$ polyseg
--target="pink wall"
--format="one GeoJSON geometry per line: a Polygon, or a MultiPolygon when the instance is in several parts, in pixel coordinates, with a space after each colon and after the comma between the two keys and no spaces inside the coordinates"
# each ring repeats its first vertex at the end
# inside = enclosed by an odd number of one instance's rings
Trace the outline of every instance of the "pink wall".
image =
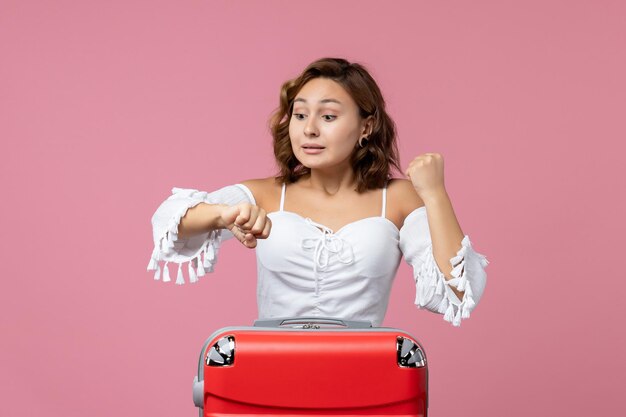
{"type": "Polygon", "coordinates": [[[191,385],[201,344],[212,331],[227,325],[249,325],[256,318],[254,253],[230,242],[224,245],[217,271],[194,286],[157,283],[145,269],[152,249],[150,216],[174,186],[207,190],[274,172],[266,119],[277,104],[279,85],[321,56],[341,56],[366,64],[379,82],[399,130],[403,167],[417,154],[437,151],[445,156],[447,188],[464,231],[491,262],[486,295],[470,319],[457,329],[413,305],[414,286],[408,266],[401,266],[384,326],[403,328],[419,337],[426,346],[431,368],[431,411],[433,416],[619,416],[618,395],[626,369],[623,295],[626,289],[623,259],[625,224],[624,176],[626,71],[626,7],[619,1],[334,2],[240,1],[3,1],[0,7],[0,133],[2,204],[0,249],[4,279],[0,295],[0,416],[171,416],[196,415],[191,399],[191,385]]]}

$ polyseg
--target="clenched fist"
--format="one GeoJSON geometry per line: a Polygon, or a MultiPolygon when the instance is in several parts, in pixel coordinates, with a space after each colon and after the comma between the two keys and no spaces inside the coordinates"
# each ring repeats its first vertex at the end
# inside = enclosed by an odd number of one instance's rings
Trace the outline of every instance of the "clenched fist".
{"type": "Polygon", "coordinates": [[[271,221],[267,216],[266,211],[258,206],[247,203],[243,203],[233,206],[224,206],[221,213],[221,228],[230,230],[233,234],[242,244],[248,248],[255,248],[257,243],[255,239],[263,239],[268,237],[271,229],[271,221]]]}
{"type": "Polygon", "coordinates": [[[428,196],[445,190],[444,179],[444,163],[442,155],[435,153],[425,153],[416,157],[409,165],[405,173],[412,183],[419,196],[424,199],[428,196]]]}

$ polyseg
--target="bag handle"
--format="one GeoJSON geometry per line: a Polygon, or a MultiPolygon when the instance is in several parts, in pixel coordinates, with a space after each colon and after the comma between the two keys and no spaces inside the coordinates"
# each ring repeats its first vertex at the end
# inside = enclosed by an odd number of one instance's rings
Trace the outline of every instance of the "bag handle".
{"type": "Polygon", "coordinates": [[[318,329],[324,327],[365,328],[371,328],[372,326],[371,321],[344,320],[344,319],[328,317],[286,317],[284,318],[262,319],[254,321],[254,327],[287,327],[309,329],[318,329]]]}

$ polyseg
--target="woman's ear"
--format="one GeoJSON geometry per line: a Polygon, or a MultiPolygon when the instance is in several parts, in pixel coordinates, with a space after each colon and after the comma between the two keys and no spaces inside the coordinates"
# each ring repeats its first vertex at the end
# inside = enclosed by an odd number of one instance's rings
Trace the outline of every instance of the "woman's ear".
{"type": "Polygon", "coordinates": [[[368,137],[372,134],[374,123],[374,117],[375,116],[371,115],[364,120],[364,126],[362,132],[363,135],[368,137]]]}

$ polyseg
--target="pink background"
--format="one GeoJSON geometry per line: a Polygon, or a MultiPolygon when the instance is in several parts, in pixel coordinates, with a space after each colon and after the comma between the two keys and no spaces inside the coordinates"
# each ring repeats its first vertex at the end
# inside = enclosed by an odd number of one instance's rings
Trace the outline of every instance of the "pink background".
{"type": "Polygon", "coordinates": [[[464,232],[489,260],[487,292],[470,319],[458,329],[413,304],[415,290],[410,269],[402,263],[384,326],[404,328],[423,341],[430,361],[432,416],[624,415],[618,396],[626,370],[623,294],[626,290],[624,267],[624,162],[626,75],[626,8],[621,1],[463,1],[433,2],[313,1],[45,1],[3,0],[0,6],[0,113],[2,212],[0,217],[3,284],[0,293],[0,416],[172,416],[197,415],[190,396],[200,346],[214,330],[229,325],[250,325],[256,317],[254,253],[231,241],[223,246],[216,272],[193,286],[156,283],[145,269],[152,249],[150,216],[174,186],[210,190],[246,179],[272,175],[273,163],[267,119],[277,104],[280,83],[297,75],[310,61],[325,56],[340,56],[365,64],[380,84],[398,128],[403,166],[422,152],[440,152],[445,158],[447,188],[464,232]]]}

